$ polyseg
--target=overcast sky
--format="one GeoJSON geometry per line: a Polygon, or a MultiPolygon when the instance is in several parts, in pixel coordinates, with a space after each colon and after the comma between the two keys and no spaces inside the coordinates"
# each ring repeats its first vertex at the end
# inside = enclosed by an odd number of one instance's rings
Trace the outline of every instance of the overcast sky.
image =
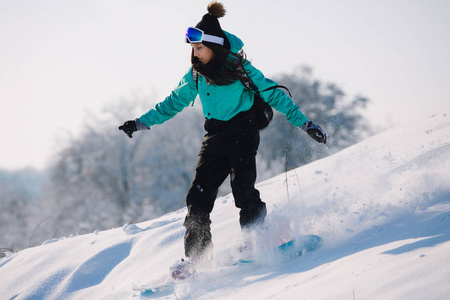
{"type": "MultiPolygon", "coordinates": [[[[76,135],[83,123],[86,110],[97,114],[108,103],[136,92],[149,95],[156,91],[159,96],[150,103],[148,109],[168,95],[189,66],[190,47],[184,43],[185,29],[199,22],[209,1],[163,0],[0,0],[0,114],[1,136],[0,169],[12,170],[29,166],[43,169],[54,151],[57,137],[68,132],[76,135]]],[[[322,81],[337,83],[351,97],[358,94],[371,98],[370,117],[376,123],[396,123],[411,119],[419,121],[422,114],[427,114],[450,102],[450,1],[438,0],[308,0],[259,0],[224,0],[227,16],[220,20],[223,29],[235,34],[243,39],[248,57],[268,77],[284,72],[292,72],[296,66],[309,65],[313,70],[314,76],[322,81]]],[[[117,130],[118,124],[111,124],[111,130],[117,130]]],[[[163,124],[157,130],[164,130],[163,124]]]]}

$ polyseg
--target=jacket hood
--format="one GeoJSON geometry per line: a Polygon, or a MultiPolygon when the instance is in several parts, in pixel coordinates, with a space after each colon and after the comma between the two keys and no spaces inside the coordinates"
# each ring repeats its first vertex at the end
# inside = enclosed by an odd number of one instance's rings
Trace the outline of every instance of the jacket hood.
{"type": "Polygon", "coordinates": [[[225,34],[230,43],[230,51],[234,53],[237,53],[243,48],[244,44],[241,39],[234,35],[225,31],[223,31],[225,34]]]}

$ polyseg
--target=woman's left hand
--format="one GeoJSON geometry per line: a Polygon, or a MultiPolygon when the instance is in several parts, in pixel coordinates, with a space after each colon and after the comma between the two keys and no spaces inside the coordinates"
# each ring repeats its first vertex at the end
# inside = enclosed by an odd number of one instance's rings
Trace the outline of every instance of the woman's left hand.
{"type": "Polygon", "coordinates": [[[326,144],[327,138],[327,136],[324,130],[319,126],[315,124],[311,121],[307,121],[302,127],[299,127],[306,132],[309,136],[315,140],[320,143],[326,144]]]}

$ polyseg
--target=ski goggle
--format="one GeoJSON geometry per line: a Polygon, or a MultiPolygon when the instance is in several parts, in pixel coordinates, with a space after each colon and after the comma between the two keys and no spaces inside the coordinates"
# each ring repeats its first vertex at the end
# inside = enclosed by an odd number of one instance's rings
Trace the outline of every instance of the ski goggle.
{"type": "Polygon", "coordinates": [[[189,43],[194,43],[192,44],[201,43],[204,41],[218,44],[223,46],[224,44],[224,38],[211,35],[205,34],[203,30],[197,28],[191,27],[190,26],[187,30],[186,34],[186,38],[189,43]]]}

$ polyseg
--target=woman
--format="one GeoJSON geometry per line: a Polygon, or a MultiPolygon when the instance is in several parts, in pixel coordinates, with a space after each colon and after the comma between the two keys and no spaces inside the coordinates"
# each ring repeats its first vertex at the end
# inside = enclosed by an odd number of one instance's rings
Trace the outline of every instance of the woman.
{"type": "MultiPolygon", "coordinates": [[[[187,42],[192,46],[191,67],[177,86],[167,98],[141,117],[133,121],[127,121],[120,127],[131,139],[133,132],[140,130],[148,130],[151,126],[165,122],[189,105],[199,95],[203,108],[206,134],[201,147],[194,177],[186,199],[188,210],[184,224],[186,228],[185,239],[185,255],[191,260],[204,256],[211,247],[210,216],[219,187],[229,174],[236,206],[240,209],[240,225],[244,230],[260,226],[264,221],[266,214],[266,205],[260,198],[259,191],[255,189],[256,173],[255,159],[260,139],[255,110],[253,106],[255,94],[244,86],[241,81],[252,81],[260,91],[278,85],[273,81],[268,79],[248,61],[242,51],[243,43],[239,38],[221,29],[218,19],[226,13],[221,3],[211,2],[208,6],[208,12],[194,28],[189,28],[186,35],[187,42]]],[[[278,89],[260,93],[263,100],[285,115],[290,123],[304,130],[319,143],[326,143],[326,134],[319,126],[312,124],[287,95],[278,89]]]]}

